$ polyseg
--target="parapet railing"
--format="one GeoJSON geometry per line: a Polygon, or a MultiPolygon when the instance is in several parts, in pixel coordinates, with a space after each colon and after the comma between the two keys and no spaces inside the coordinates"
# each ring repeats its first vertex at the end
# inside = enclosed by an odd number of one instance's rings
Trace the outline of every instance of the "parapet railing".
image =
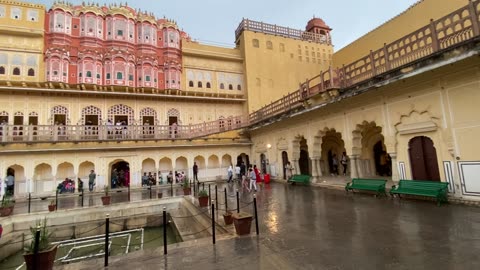
{"type": "Polygon", "coordinates": [[[275,25],[251,20],[247,19],[243,19],[240,23],[235,32],[236,39],[237,41],[243,31],[251,31],[280,36],[288,38],[310,41],[317,43],[324,44],[331,44],[331,40],[329,36],[290,28],[275,25]]]}
{"type": "MultiPolygon", "coordinates": [[[[302,102],[315,95],[334,89],[343,89],[356,85],[393,70],[398,69],[416,61],[429,57],[439,52],[459,45],[480,36],[480,0],[470,0],[469,4],[437,20],[431,20],[429,24],[389,44],[385,43],[383,47],[374,51],[350,64],[344,65],[340,68],[323,71],[317,76],[310,79],[300,85],[299,89],[273,102],[250,114],[250,125],[301,106],[302,102]]],[[[237,34],[251,26],[260,27],[245,19],[237,30],[237,34]]]]}
{"type": "Polygon", "coordinates": [[[0,143],[41,142],[58,142],[81,141],[115,141],[138,140],[192,139],[213,134],[239,129],[248,126],[248,121],[243,117],[231,117],[208,122],[189,125],[0,125],[0,143]]]}

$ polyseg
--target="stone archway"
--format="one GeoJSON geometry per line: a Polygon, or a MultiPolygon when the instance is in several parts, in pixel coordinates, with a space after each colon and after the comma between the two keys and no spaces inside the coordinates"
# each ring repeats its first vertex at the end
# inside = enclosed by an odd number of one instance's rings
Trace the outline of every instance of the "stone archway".
{"type": "Polygon", "coordinates": [[[434,146],[433,142],[429,137],[425,136],[419,136],[412,138],[409,142],[409,154],[410,162],[412,170],[412,179],[419,180],[440,181],[440,175],[436,150],[434,146]]]}
{"type": "Polygon", "coordinates": [[[80,178],[83,180],[88,182],[88,177],[92,170],[95,171],[95,166],[93,162],[88,161],[84,161],[79,165],[78,176],[80,178]]]}
{"type": "Polygon", "coordinates": [[[130,166],[128,162],[122,159],[118,160],[116,160],[111,163],[110,164],[110,178],[109,182],[112,189],[114,188],[127,187],[130,185],[130,166]]]}
{"type": "Polygon", "coordinates": [[[304,136],[296,136],[293,142],[293,159],[295,168],[293,173],[296,174],[312,175],[312,166],[309,155],[309,151],[307,143],[307,141],[304,136]]]}
{"type": "MultiPolygon", "coordinates": [[[[334,129],[325,128],[323,131],[319,132],[318,137],[322,138],[321,139],[321,144],[320,146],[321,150],[320,169],[323,174],[329,174],[331,175],[339,173],[342,168],[340,164],[340,159],[343,153],[346,152],[345,148],[345,144],[342,138],[342,134],[334,129]],[[334,165],[334,157],[337,161],[337,170],[335,170],[334,165]]],[[[348,168],[347,171],[348,174],[348,168]]]]}
{"type": "Polygon", "coordinates": [[[60,164],[59,164],[57,168],[57,170],[56,177],[58,181],[62,181],[66,178],[68,178],[74,180],[75,180],[74,165],[68,162],[64,162],[60,164]]]}
{"type": "Polygon", "coordinates": [[[6,171],[6,176],[5,180],[7,180],[11,177],[13,177],[14,185],[13,195],[17,195],[22,194],[26,192],[26,184],[25,171],[24,167],[16,164],[15,165],[9,166],[6,171]]]}
{"type": "Polygon", "coordinates": [[[364,121],[362,124],[358,125],[356,129],[353,133],[355,138],[353,147],[359,149],[359,154],[357,162],[359,177],[383,176],[391,176],[392,172],[392,163],[387,150],[384,137],[382,133],[382,127],[377,125],[375,122],[370,122],[364,121]]]}

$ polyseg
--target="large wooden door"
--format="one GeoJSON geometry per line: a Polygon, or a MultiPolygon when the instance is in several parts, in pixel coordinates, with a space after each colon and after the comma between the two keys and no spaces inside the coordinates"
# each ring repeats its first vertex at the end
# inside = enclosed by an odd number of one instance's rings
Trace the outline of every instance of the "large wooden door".
{"type": "Polygon", "coordinates": [[[423,180],[440,181],[440,178],[436,150],[434,147],[433,142],[430,138],[423,136],[417,136],[419,137],[412,138],[409,143],[409,151],[410,161],[412,169],[412,176],[414,180],[423,180]]]}

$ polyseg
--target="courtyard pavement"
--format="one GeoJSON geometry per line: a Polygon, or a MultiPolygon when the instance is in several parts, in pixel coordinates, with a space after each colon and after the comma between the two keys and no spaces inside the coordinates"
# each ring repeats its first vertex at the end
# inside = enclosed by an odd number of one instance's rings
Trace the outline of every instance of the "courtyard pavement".
{"type": "MultiPolygon", "coordinates": [[[[223,237],[214,246],[209,238],[169,246],[169,253],[164,257],[162,248],[140,251],[123,256],[111,257],[109,269],[321,269],[335,270],[352,269],[437,269],[480,269],[480,208],[453,204],[438,206],[432,201],[402,200],[381,197],[377,198],[368,194],[346,194],[344,191],[278,183],[274,183],[259,190],[257,194],[259,210],[260,236],[255,236],[254,224],[252,224],[252,236],[242,237],[223,237]]],[[[94,260],[65,266],[59,269],[103,269],[103,260],[94,260]]],[[[246,192],[241,195],[241,201],[247,201],[253,197],[246,192]]],[[[247,207],[242,210],[252,211],[251,207],[247,207]]]]}

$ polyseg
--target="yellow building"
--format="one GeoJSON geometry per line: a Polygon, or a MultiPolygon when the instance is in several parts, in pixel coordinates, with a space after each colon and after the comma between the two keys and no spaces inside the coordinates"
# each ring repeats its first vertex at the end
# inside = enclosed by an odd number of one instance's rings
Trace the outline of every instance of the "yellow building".
{"type": "Polygon", "coordinates": [[[45,9],[44,5],[28,3],[20,1],[0,0],[0,81],[21,82],[39,82],[44,81],[44,63],[43,59],[44,45],[44,27],[45,9]]]}

